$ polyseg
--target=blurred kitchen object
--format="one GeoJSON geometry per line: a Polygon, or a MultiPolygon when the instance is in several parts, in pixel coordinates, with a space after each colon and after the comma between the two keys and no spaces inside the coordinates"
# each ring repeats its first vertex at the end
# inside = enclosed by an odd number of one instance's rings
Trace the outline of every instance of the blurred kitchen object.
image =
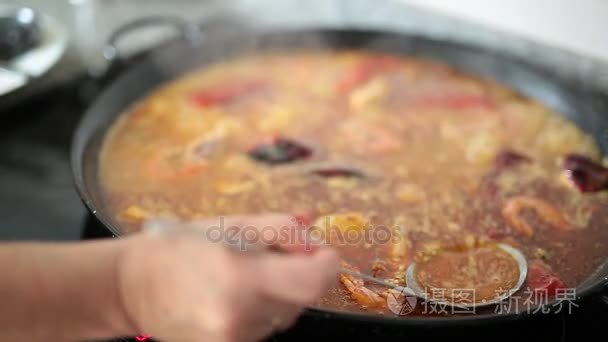
{"type": "Polygon", "coordinates": [[[20,73],[7,69],[0,67],[0,96],[7,94],[20,88],[26,85],[27,81],[27,77],[20,73]]]}
{"type": "Polygon", "coordinates": [[[6,62],[15,58],[40,44],[42,39],[42,32],[37,13],[33,9],[24,7],[6,11],[0,18],[0,61],[6,62]]]}
{"type": "Polygon", "coordinates": [[[597,58],[608,60],[608,0],[511,0],[507,1],[501,0],[400,0],[405,3],[428,9],[438,13],[448,15],[484,25],[499,30],[526,37],[554,46],[559,47],[597,58]]]}
{"type": "Polygon", "coordinates": [[[6,5],[0,5],[0,102],[4,100],[4,96],[10,95],[36,83],[56,65],[64,54],[67,43],[67,36],[64,27],[54,18],[31,7],[19,7],[6,5]]]}
{"type": "MultiPolygon", "coordinates": [[[[597,72],[598,66],[608,61],[608,29],[608,3],[603,0],[583,0],[579,3],[571,0],[540,0],[536,2],[521,0],[508,1],[494,0],[463,0],[457,2],[446,0],[203,0],[0,0],[5,5],[28,6],[54,17],[66,27],[69,36],[67,50],[59,64],[40,87],[47,89],[85,75],[103,76],[109,64],[103,51],[108,40],[116,30],[145,17],[175,17],[194,23],[203,23],[206,29],[227,17],[249,23],[295,27],[321,26],[338,28],[349,27],[389,29],[482,46],[548,66],[556,73],[590,83],[608,85],[608,73],[597,72]],[[550,48],[560,49],[560,53],[545,53],[550,48]]],[[[170,25],[143,25],[121,36],[114,51],[117,55],[128,57],[134,53],[156,46],[180,33],[170,25]]],[[[30,78],[0,63],[1,84],[8,88],[19,87],[30,78]]],[[[41,63],[41,69],[45,70],[48,65],[41,63]]]]}
{"type": "MultiPolygon", "coordinates": [[[[72,7],[74,32],[73,41],[84,67],[93,75],[99,75],[107,70],[107,59],[102,52],[109,39],[118,29],[143,18],[178,18],[185,21],[196,22],[201,22],[217,16],[220,9],[224,8],[221,0],[174,0],[170,1],[160,0],[69,0],[72,7]]],[[[163,42],[181,33],[172,26],[159,20],[157,25],[149,21],[151,25],[143,25],[121,36],[117,48],[117,52],[126,57],[143,50],[157,46],[163,42]]]]}

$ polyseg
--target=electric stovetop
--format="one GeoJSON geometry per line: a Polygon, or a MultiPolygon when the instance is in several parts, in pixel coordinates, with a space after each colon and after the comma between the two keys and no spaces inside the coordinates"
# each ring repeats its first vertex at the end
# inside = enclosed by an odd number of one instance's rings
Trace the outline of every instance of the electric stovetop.
{"type": "MultiPolygon", "coordinates": [[[[42,94],[4,112],[0,112],[0,240],[76,240],[108,237],[107,232],[89,217],[74,188],[69,162],[69,151],[73,132],[86,106],[79,96],[87,78],[75,81],[42,94]]],[[[576,341],[584,333],[602,337],[608,315],[608,296],[598,296],[574,309],[572,313],[564,313],[514,327],[497,326],[477,329],[477,335],[491,340],[511,334],[516,338],[552,341],[576,341]]],[[[377,341],[383,333],[372,328],[349,330],[335,322],[320,320],[297,326],[283,334],[270,338],[274,341],[299,339],[358,338],[372,338],[377,341]]],[[[475,336],[468,336],[470,331],[463,330],[460,337],[476,340],[475,336]]],[[[423,335],[428,336],[430,331],[412,332],[411,337],[423,335]]]]}

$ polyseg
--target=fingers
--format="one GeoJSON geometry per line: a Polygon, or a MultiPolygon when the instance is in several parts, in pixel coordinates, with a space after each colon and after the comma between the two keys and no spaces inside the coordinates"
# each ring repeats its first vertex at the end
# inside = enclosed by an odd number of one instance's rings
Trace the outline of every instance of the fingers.
{"type": "Polygon", "coordinates": [[[257,280],[264,294],[281,301],[303,306],[315,304],[336,279],[339,259],[337,254],[334,250],[327,248],[322,248],[311,254],[305,255],[301,254],[281,255],[268,254],[259,257],[257,270],[258,274],[257,280]]]}
{"type": "MultiPolygon", "coordinates": [[[[300,232],[303,228],[293,222],[291,215],[271,214],[272,215],[227,217],[189,223],[163,222],[168,227],[156,227],[160,235],[179,237],[174,239],[148,239],[160,245],[154,259],[137,257],[132,260],[146,260],[151,266],[143,271],[135,263],[133,269],[146,275],[152,295],[144,297],[136,286],[132,290],[142,302],[142,308],[136,312],[137,322],[142,322],[143,329],[159,336],[191,336],[196,333],[220,341],[227,340],[254,341],[288,328],[293,324],[305,306],[316,303],[336,279],[338,260],[337,253],[330,248],[320,248],[308,253],[232,253],[220,246],[203,245],[195,239],[200,235],[198,229],[205,234],[214,227],[223,229],[225,235],[230,226],[238,228],[241,236],[246,236],[248,227],[268,246],[278,244],[290,251],[306,250],[305,242],[301,242],[296,238],[275,238],[273,232],[284,230],[300,232]],[[172,319],[164,319],[161,325],[158,317],[143,308],[143,304],[167,308],[172,319]]],[[[210,241],[209,236],[200,241],[210,241]]]]}

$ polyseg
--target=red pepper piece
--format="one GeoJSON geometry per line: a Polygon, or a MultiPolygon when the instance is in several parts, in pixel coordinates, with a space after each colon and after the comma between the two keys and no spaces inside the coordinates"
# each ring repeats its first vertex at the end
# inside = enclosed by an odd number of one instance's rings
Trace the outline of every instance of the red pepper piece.
{"type": "Polygon", "coordinates": [[[590,192],[595,192],[608,189],[608,169],[587,157],[575,154],[571,154],[566,156],[563,164],[568,174],[568,177],[573,184],[583,193],[590,192]]]}
{"type": "Polygon", "coordinates": [[[342,94],[347,94],[370,80],[378,74],[395,69],[399,64],[399,60],[392,56],[382,55],[380,56],[374,56],[366,59],[359,64],[342,78],[338,83],[338,91],[342,94]]]}
{"type": "Polygon", "coordinates": [[[554,274],[550,266],[541,261],[534,261],[529,263],[528,270],[527,282],[529,290],[540,292],[544,295],[551,297],[556,295],[558,289],[565,289],[566,287],[565,283],[554,274]]]}
{"type": "Polygon", "coordinates": [[[204,89],[199,91],[193,95],[192,100],[197,106],[204,107],[211,107],[213,106],[227,104],[241,97],[266,90],[268,87],[268,83],[264,81],[256,80],[251,81],[235,82],[231,82],[220,85],[211,89],[204,89]]]}

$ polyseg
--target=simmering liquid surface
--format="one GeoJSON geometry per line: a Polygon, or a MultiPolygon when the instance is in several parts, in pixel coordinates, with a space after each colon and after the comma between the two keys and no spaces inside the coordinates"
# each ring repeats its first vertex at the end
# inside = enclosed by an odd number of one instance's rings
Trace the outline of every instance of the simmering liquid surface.
{"type": "Polygon", "coordinates": [[[449,250],[435,257],[424,260],[416,264],[416,281],[421,287],[425,288],[431,299],[451,303],[473,304],[492,300],[498,296],[497,289],[507,291],[516,287],[520,275],[518,262],[508,253],[494,246],[482,246],[469,250],[451,251],[449,250]],[[463,291],[466,289],[474,289],[474,291],[463,291]]]}
{"type": "MultiPolygon", "coordinates": [[[[521,250],[532,267],[525,288],[541,289],[554,296],[564,289],[577,287],[608,255],[608,198],[603,188],[583,192],[572,181],[563,161],[569,157],[585,158],[601,171],[602,156],[591,137],[543,105],[491,81],[470,76],[431,61],[359,51],[303,52],[252,55],[210,66],[161,87],[121,115],[104,140],[99,172],[105,199],[116,221],[126,234],[138,231],[145,216],[156,215],[187,219],[272,212],[291,212],[312,226],[312,230],[332,240],[348,267],[403,285],[406,266],[450,248],[466,249],[470,264],[501,257],[488,255],[479,242],[503,242],[521,250]]],[[[394,310],[387,303],[386,289],[348,275],[340,275],[335,287],[317,304],[320,308],[395,316],[394,310]]],[[[456,258],[445,257],[434,260],[430,276],[445,287],[456,258]]],[[[475,287],[484,296],[497,289],[472,277],[452,286],[475,287]]],[[[496,286],[513,281],[508,269],[494,274],[496,286]]],[[[424,314],[419,307],[410,315],[424,314]]]]}

